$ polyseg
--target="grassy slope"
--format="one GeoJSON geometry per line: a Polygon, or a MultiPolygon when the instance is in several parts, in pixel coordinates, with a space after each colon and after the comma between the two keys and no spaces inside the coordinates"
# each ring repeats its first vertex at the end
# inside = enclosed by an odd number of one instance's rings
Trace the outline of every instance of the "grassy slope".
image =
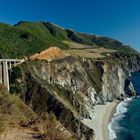
{"type": "Polygon", "coordinates": [[[18,97],[10,95],[1,84],[0,87],[0,133],[6,130],[10,127],[17,126],[15,125],[20,125],[24,124],[24,123],[32,120],[36,115],[30,108],[21,101],[18,97]]]}
{"type": "Polygon", "coordinates": [[[66,29],[64,29],[53,24],[48,22],[19,22],[19,23],[13,26],[1,23],[0,24],[0,56],[4,58],[7,57],[14,58],[18,57],[22,57],[30,55],[34,53],[39,52],[51,46],[57,46],[63,49],[68,49],[68,45],[63,42],[65,40],[72,41],[83,44],[99,47],[103,47],[108,48],[115,49],[124,53],[131,54],[137,53],[136,52],[136,51],[128,46],[126,46],[119,42],[113,39],[105,37],[98,37],[94,35],[83,34],[66,29]]]}
{"type": "Polygon", "coordinates": [[[44,23],[31,23],[27,22],[14,26],[12,26],[4,24],[0,24],[0,53],[1,57],[12,57],[16,58],[17,57],[21,57],[29,55],[34,53],[39,52],[51,46],[57,46],[61,48],[67,48],[67,45],[64,44],[59,41],[58,42],[59,38],[58,39],[52,36],[47,29],[43,24],[44,23]]]}
{"type": "MultiPolygon", "coordinates": [[[[28,124],[28,122],[31,122],[37,118],[37,114],[36,113],[32,111],[32,109],[23,103],[18,97],[11,95],[7,91],[4,86],[0,84],[0,137],[1,135],[1,134],[8,131],[10,132],[11,128],[17,128],[17,130],[22,130],[20,127],[26,124],[28,124]]],[[[73,138],[71,134],[66,130],[64,132],[59,129],[64,127],[56,120],[56,119],[53,114],[50,114],[46,113],[41,115],[40,116],[37,122],[34,123],[30,126],[25,126],[22,128],[32,130],[32,133],[37,134],[41,137],[45,139],[60,140],[75,140],[77,139],[73,138]],[[67,133],[68,135],[68,136],[66,135],[67,133]],[[58,126],[59,124],[59,128],[58,126]]],[[[6,137],[8,135],[5,135],[5,139],[6,137]]],[[[19,132],[21,131],[17,131],[19,132]]]]}

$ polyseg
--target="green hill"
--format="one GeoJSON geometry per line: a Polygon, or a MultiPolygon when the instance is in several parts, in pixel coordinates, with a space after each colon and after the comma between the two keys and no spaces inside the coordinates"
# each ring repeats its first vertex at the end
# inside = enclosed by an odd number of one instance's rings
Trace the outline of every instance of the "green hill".
{"type": "Polygon", "coordinates": [[[63,42],[66,41],[70,41],[79,43],[92,46],[95,46],[96,48],[101,47],[118,50],[120,52],[132,54],[134,54],[138,52],[128,46],[124,45],[120,42],[116,40],[106,37],[99,37],[95,35],[91,35],[79,33],[72,30],[62,28],[56,25],[49,22],[25,22],[21,21],[15,25],[14,26],[2,23],[0,23],[0,57],[3,58],[21,58],[25,56],[28,56],[37,52],[43,51],[44,50],[51,46],[57,46],[62,49],[69,49],[68,45],[63,42]]]}

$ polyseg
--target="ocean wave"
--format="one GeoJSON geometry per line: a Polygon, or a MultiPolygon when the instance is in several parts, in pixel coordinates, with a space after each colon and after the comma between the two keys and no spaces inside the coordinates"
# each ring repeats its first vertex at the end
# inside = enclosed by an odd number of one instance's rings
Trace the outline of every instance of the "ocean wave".
{"type": "Polygon", "coordinates": [[[132,98],[128,98],[126,99],[120,103],[118,105],[116,109],[116,114],[115,112],[114,116],[108,126],[109,133],[110,139],[111,140],[115,140],[117,137],[116,132],[120,130],[121,128],[119,125],[118,121],[124,118],[126,111],[127,113],[128,107],[127,109],[128,103],[130,103],[132,100],[132,98]]]}
{"type": "Polygon", "coordinates": [[[112,129],[112,123],[109,123],[108,127],[110,140],[113,140],[117,138],[115,130],[112,129]]]}
{"type": "Polygon", "coordinates": [[[136,97],[136,98],[140,98],[140,97],[139,93],[136,97]]]}

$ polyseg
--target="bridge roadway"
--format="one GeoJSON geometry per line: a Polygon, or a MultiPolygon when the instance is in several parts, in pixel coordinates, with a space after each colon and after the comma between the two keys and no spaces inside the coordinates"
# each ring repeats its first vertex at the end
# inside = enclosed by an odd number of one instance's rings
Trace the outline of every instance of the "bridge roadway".
{"type": "Polygon", "coordinates": [[[5,85],[5,86],[8,90],[9,92],[9,86],[10,88],[9,83],[9,71],[12,70],[12,63],[14,67],[15,66],[18,65],[24,62],[26,60],[22,59],[0,59],[0,83],[5,85]]]}
{"type": "Polygon", "coordinates": [[[26,60],[22,59],[0,59],[0,62],[6,62],[4,61],[11,62],[24,62],[26,60]]]}

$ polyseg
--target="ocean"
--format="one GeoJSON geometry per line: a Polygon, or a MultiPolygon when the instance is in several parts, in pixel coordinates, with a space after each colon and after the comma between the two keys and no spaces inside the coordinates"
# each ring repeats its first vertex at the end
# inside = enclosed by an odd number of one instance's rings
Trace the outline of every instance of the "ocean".
{"type": "MultiPolygon", "coordinates": [[[[108,126],[110,138],[110,140],[140,140],[140,95],[137,95],[139,96],[133,98],[129,98],[119,104],[116,109],[116,114],[115,112],[114,116],[108,126]]],[[[136,73],[132,73],[132,77],[131,80],[137,93],[140,94],[140,72],[134,72],[136,73]]]]}

